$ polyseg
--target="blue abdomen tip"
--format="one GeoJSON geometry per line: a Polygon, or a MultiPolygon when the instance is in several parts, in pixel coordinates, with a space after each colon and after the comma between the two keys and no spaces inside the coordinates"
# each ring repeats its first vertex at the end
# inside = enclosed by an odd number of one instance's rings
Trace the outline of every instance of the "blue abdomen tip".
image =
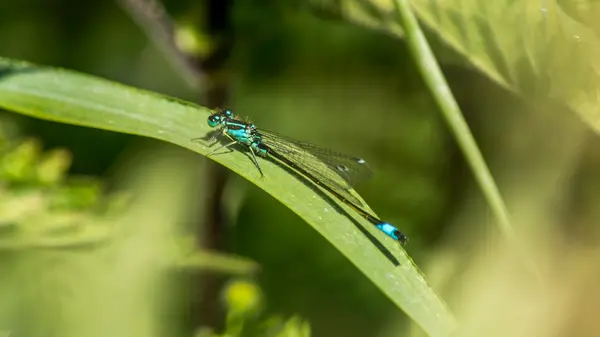
{"type": "Polygon", "coordinates": [[[399,242],[403,245],[408,239],[406,235],[405,235],[401,232],[394,226],[388,223],[383,222],[381,223],[376,225],[376,227],[390,237],[399,242]]]}

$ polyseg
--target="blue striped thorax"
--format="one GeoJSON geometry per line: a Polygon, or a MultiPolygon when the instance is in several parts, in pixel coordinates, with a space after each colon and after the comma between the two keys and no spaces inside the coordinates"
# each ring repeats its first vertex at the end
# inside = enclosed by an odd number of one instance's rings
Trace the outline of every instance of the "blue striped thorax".
{"type": "Polygon", "coordinates": [[[235,140],[240,143],[247,145],[252,145],[254,140],[252,127],[251,129],[247,123],[246,123],[235,120],[230,120],[225,123],[224,128],[224,132],[230,136],[235,140]]]}
{"type": "Polygon", "coordinates": [[[208,117],[208,125],[211,127],[221,127],[223,132],[224,133],[237,142],[252,147],[258,153],[263,156],[267,155],[267,151],[260,146],[262,142],[256,127],[253,123],[249,123],[236,119],[235,115],[229,110],[221,110],[208,117]]]}

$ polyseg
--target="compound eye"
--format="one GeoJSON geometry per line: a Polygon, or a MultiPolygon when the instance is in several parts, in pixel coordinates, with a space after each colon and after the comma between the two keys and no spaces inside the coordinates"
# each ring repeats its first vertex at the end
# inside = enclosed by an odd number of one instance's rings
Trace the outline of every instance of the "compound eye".
{"type": "Polygon", "coordinates": [[[209,116],[207,121],[209,126],[212,127],[214,127],[220,124],[221,117],[217,115],[212,115],[210,116],[209,116]]]}
{"type": "Polygon", "coordinates": [[[225,112],[224,112],[227,117],[230,117],[234,114],[229,110],[225,110],[225,112]]]}

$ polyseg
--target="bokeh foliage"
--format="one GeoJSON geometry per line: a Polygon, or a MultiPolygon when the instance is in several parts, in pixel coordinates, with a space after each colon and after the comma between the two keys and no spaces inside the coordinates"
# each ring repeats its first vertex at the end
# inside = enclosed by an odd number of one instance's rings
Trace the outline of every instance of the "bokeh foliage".
{"type": "MultiPolygon", "coordinates": [[[[542,288],[524,276],[498,238],[482,198],[435,109],[399,37],[402,33],[386,1],[357,1],[263,2],[244,0],[234,5],[236,44],[229,66],[235,79],[231,107],[265,128],[366,157],[378,174],[358,191],[383,218],[400,225],[411,237],[409,251],[473,335],[493,335],[490,331],[529,331],[530,335],[544,336],[543,325],[554,331],[593,331],[595,324],[586,314],[595,311],[596,288],[578,285],[597,276],[597,219],[597,137],[588,130],[598,128],[595,61],[597,39],[593,20],[588,20],[594,4],[584,1],[414,1],[414,7],[445,64],[445,72],[499,185],[519,232],[547,277],[542,288]],[[547,314],[547,298],[554,297],[563,310],[547,314]],[[530,315],[526,321],[516,317],[524,312],[530,315]],[[495,325],[510,317],[510,324],[495,325]]],[[[20,283],[27,302],[17,314],[1,316],[0,329],[31,316],[48,323],[27,334],[78,334],[91,328],[113,326],[112,335],[189,334],[181,304],[198,295],[184,292],[194,287],[177,277],[160,284],[161,266],[196,266],[195,260],[167,259],[180,236],[170,232],[175,228],[186,233],[194,226],[204,200],[200,159],[176,149],[135,137],[6,115],[25,134],[38,136],[46,144],[68,148],[74,158],[71,173],[106,177],[108,185],[148,195],[124,222],[134,235],[110,252],[119,258],[108,259],[97,251],[36,252],[34,256],[3,255],[5,284],[12,293],[20,283]],[[78,325],[54,325],[57,305],[54,295],[72,312],[79,314],[78,325]],[[171,310],[158,311],[162,320],[146,320],[157,312],[143,311],[158,303],[171,310]],[[44,266],[55,271],[42,279],[34,277],[44,266]],[[88,291],[89,297],[68,296],[88,291]],[[149,301],[148,294],[165,294],[149,301]]],[[[238,178],[229,183],[226,203],[235,227],[234,252],[257,262],[262,267],[258,278],[267,314],[299,315],[309,322],[314,335],[399,335],[408,320],[378,290],[319,235],[293,214],[263,192],[238,178]]],[[[73,69],[189,100],[197,98],[118,6],[110,2],[86,3],[64,0],[52,3],[30,0],[0,6],[0,55],[73,69]]],[[[53,171],[12,161],[6,172],[21,172],[15,166],[32,168],[26,179],[55,181],[66,152],[48,156],[53,171]]],[[[27,153],[39,153],[36,143],[26,142],[10,148],[27,162],[27,153]]],[[[293,326],[294,331],[308,333],[303,320],[274,319],[276,327],[293,326]]],[[[2,297],[1,310],[20,302],[15,294],[2,297]]],[[[197,262],[203,269],[218,257],[209,256],[197,262]]],[[[177,14],[179,1],[165,3],[177,14]]],[[[82,197],[61,199],[77,203],[87,200],[82,197]]],[[[194,17],[190,11],[179,16],[194,17]]]]}

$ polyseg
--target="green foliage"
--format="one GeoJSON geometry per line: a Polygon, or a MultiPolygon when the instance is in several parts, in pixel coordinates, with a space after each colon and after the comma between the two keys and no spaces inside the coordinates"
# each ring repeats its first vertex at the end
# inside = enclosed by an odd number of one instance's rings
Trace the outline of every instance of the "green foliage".
{"type": "MultiPolygon", "coordinates": [[[[419,19],[444,42],[468,60],[471,65],[501,85],[522,95],[536,99],[552,98],[564,104],[583,118],[596,132],[600,132],[600,114],[598,110],[598,75],[600,71],[600,42],[593,30],[577,21],[573,17],[589,25],[591,21],[582,19],[582,15],[593,15],[590,11],[580,9],[591,7],[591,3],[587,1],[511,1],[454,0],[446,1],[409,1],[419,19]]],[[[311,4],[321,11],[328,10],[352,22],[363,22],[365,17],[372,17],[374,11],[381,19],[381,24],[395,20],[393,1],[335,0],[312,0],[311,4]]],[[[379,28],[395,36],[401,37],[396,26],[379,28]]]]}
{"type": "Polygon", "coordinates": [[[196,331],[195,337],[210,337],[245,336],[268,337],[307,337],[311,336],[310,324],[299,317],[294,316],[287,318],[277,315],[264,317],[263,307],[264,305],[261,291],[256,283],[245,279],[233,279],[223,290],[222,295],[224,304],[227,310],[227,314],[225,326],[223,333],[216,333],[210,329],[202,328],[196,331]]]}
{"type": "MultiPolygon", "coordinates": [[[[308,0],[314,10],[310,13],[295,6],[308,1],[245,1],[234,2],[235,50],[225,72],[232,79],[230,104],[239,114],[253,116],[259,125],[366,157],[378,174],[361,191],[382,213],[412,236],[408,249],[425,269],[429,280],[456,306],[463,333],[498,337],[526,331],[532,336],[544,336],[549,330],[591,333],[597,306],[593,287],[581,287],[598,279],[598,254],[578,241],[597,244],[598,146],[577,118],[598,130],[597,95],[598,6],[594,0],[443,0],[409,1],[440,61],[475,68],[479,74],[452,66],[444,69],[484,153],[516,223],[517,240],[527,243],[522,255],[495,238],[482,196],[474,188],[431,102],[431,85],[449,95],[449,88],[441,81],[431,81],[429,93],[422,87],[435,59],[406,51],[412,37],[402,29],[391,0],[308,0]],[[522,270],[523,255],[543,262],[549,268],[542,287],[522,270]],[[580,329],[572,322],[590,316],[580,329]],[[426,73],[415,74],[423,63],[426,73]],[[498,90],[496,83],[513,92],[498,90]]],[[[396,335],[406,321],[395,308],[402,308],[431,335],[445,335],[454,326],[452,317],[402,251],[357,217],[357,224],[368,228],[402,259],[402,266],[394,270],[347,219],[355,214],[331,212],[339,206],[309,190],[270,162],[263,163],[268,177],[261,179],[245,155],[235,152],[212,158],[268,192],[312,226],[308,227],[289,210],[234,176],[222,197],[229,224],[237,226],[231,242],[235,252],[258,261],[197,249],[201,214],[210,181],[201,178],[200,159],[191,166],[178,159],[208,152],[207,144],[188,142],[207,133],[205,108],[76,73],[2,59],[0,63],[0,106],[37,118],[90,127],[96,130],[17,117],[52,148],[58,143],[74,153],[74,171],[123,173],[120,161],[137,161],[129,176],[119,179],[136,198],[103,197],[101,181],[66,176],[72,155],[61,149],[43,150],[39,141],[0,136],[0,337],[11,336],[179,336],[180,319],[187,301],[199,300],[197,279],[180,286],[199,271],[238,277],[222,291],[228,318],[224,331],[197,330],[198,336],[238,335],[257,336],[308,336],[312,328],[317,335],[396,335]],[[103,129],[154,138],[192,150],[186,151],[157,142],[97,130],[103,129]],[[310,318],[311,325],[302,319],[270,313],[291,312],[310,318]],[[95,234],[102,244],[84,240],[80,233],[95,234]],[[261,265],[260,287],[249,280],[261,265]],[[182,226],[195,227],[182,235],[171,230],[182,226]],[[160,145],[178,154],[161,157],[160,145]],[[152,146],[146,151],[139,150],[139,143],[152,146]],[[162,281],[174,275],[177,284],[162,281]],[[363,277],[345,258],[359,267],[363,277]]],[[[1,55],[76,69],[192,100],[198,93],[190,93],[135,25],[110,2],[94,4],[66,0],[51,13],[43,6],[6,5],[1,12],[1,55]]],[[[183,12],[175,29],[178,45],[189,52],[203,54],[223,42],[196,28],[206,9],[201,1],[183,12]]],[[[168,11],[186,2],[167,1],[168,11]]]]}
{"type": "MultiPolygon", "coordinates": [[[[101,200],[101,190],[98,181],[90,179],[67,179],[66,174],[70,164],[70,155],[66,150],[58,149],[44,153],[38,141],[30,139],[19,142],[3,137],[0,158],[0,250],[23,250],[37,248],[62,248],[86,246],[94,246],[99,243],[105,242],[111,237],[110,215],[106,210],[116,210],[110,206],[112,200],[101,200]]],[[[119,198],[115,198],[114,202],[119,202],[119,198]]]]}
{"type": "MultiPolygon", "coordinates": [[[[62,336],[90,335],[94,331],[99,334],[128,335],[133,331],[143,330],[153,316],[150,312],[157,309],[152,301],[145,302],[151,293],[164,289],[172,295],[171,288],[158,286],[166,274],[206,271],[235,275],[250,275],[256,268],[256,264],[240,258],[199,251],[187,236],[173,235],[175,214],[170,214],[164,219],[156,215],[165,215],[165,210],[156,206],[156,195],[144,200],[152,190],[141,193],[138,187],[106,197],[102,195],[99,180],[91,178],[85,179],[69,176],[70,155],[64,150],[42,151],[41,143],[30,139],[20,140],[14,136],[0,135],[3,146],[0,156],[0,245],[0,334],[36,336],[46,336],[48,331],[61,331],[62,336]],[[115,312],[108,324],[96,325],[100,317],[115,312]],[[36,324],[24,324],[17,318],[24,315],[36,324]],[[145,311],[135,307],[141,303],[152,310],[145,311]],[[127,315],[118,315],[124,310],[127,315]]],[[[233,303],[240,303],[241,295],[229,296],[233,303]]],[[[147,186],[157,179],[145,177],[143,186],[147,186]]],[[[162,201],[161,205],[176,209],[162,201]]],[[[176,168],[181,172],[181,164],[176,168]]]]}

